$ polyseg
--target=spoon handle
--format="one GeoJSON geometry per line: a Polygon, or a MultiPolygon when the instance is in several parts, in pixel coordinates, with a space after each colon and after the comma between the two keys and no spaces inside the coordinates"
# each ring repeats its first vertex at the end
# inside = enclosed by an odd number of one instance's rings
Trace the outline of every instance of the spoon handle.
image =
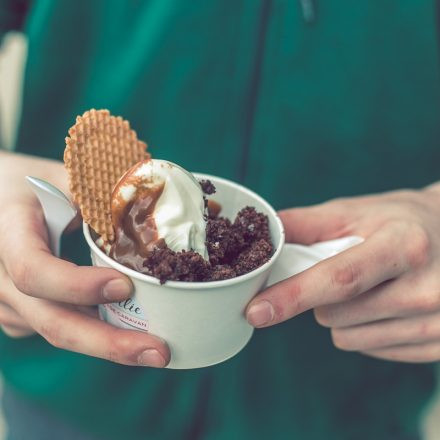
{"type": "Polygon", "coordinates": [[[268,279],[267,287],[286,279],[311,267],[320,261],[331,257],[358,244],[362,243],[364,239],[358,236],[349,236],[341,238],[327,241],[308,246],[296,244],[286,243],[283,248],[282,252],[268,279]]]}
{"type": "Polygon", "coordinates": [[[26,180],[39,200],[42,207],[48,231],[50,249],[55,256],[60,256],[61,236],[64,230],[71,221],[77,215],[77,210],[64,193],[50,183],[38,178],[26,176],[26,180]]]}

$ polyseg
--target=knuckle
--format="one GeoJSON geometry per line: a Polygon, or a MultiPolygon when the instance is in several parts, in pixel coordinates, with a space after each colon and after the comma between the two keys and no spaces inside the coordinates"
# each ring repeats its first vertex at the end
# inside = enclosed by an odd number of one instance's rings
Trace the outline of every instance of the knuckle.
{"type": "Polygon", "coordinates": [[[282,320],[289,316],[295,315],[301,311],[301,296],[302,288],[300,282],[292,282],[287,284],[286,288],[284,291],[280,300],[271,301],[274,311],[273,322],[277,321],[282,320]]]}
{"type": "Polygon", "coordinates": [[[16,317],[12,317],[5,314],[0,311],[0,325],[7,326],[23,326],[27,324],[22,320],[17,319],[16,317]]]}
{"type": "Polygon", "coordinates": [[[426,346],[422,346],[416,360],[416,362],[435,362],[440,360],[440,346],[437,344],[429,344],[426,346]]]}
{"type": "Polygon", "coordinates": [[[50,345],[54,346],[56,348],[64,348],[65,345],[61,337],[61,325],[56,321],[44,324],[40,328],[38,333],[48,341],[50,345]]]}
{"type": "Polygon", "coordinates": [[[358,295],[362,291],[361,280],[361,267],[356,263],[350,262],[346,262],[335,270],[332,275],[331,282],[332,288],[339,292],[341,297],[344,299],[350,299],[358,295]]]}
{"type": "Polygon", "coordinates": [[[405,255],[407,262],[410,267],[415,268],[422,266],[429,260],[430,252],[430,240],[428,235],[424,228],[416,223],[411,223],[408,227],[407,232],[405,255]]]}
{"type": "Polygon", "coordinates": [[[27,330],[7,325],[0,325],[0,327],[5,334],[10,337],[15,339],[30,335],[33,332],[31,332],[27,330]]]}
{"type": "Polygon", "coordinates": [[[344,333],[344,332],[337,329],[332,329],[331,331],[331,335],[332,341],[334,346],[339,349],[345,351],[352,351],[353,349],[352,345],[349,340],[344,333]]]}
{"type": "Polygon", "coordinates": [[[119,353],[111,348],[105,353],[104,357],[106,360],[117,363],[120,363],[120,357],[119,353]]]}
{"type": "Polygon", "coordinates": [[[327,308],[323,307],[318,308],[314,309],[314,314],[315,318],[318,323],[319,324],[324,327],[329,328],[331,327],[331,318],[327,308]]]}
{"type": "Polygon", "coordinates": [[[11,331],[10,327],[7,325],[3,323],[1,325],[0,323],[0,328],[4,334],[10,337],[14,337],[13,333],[11,331]]]}
{"type": "Polygon", "coordinates": [[[417,327],[416,332],[415,338],[417,342],[422,342],[429,338],[432,334],[433,330],[432,326],[427,322],[423,322],[417,327]]]}
{"type": "Polygon", "coordinates": [[[32,271],[30,267],[27,263],[18,261],[12,264],[10,268],[10,275],[13,282],[16,288],[21,292],[27,294],[31,294],[31,279],[32,271]]]}
{"type": "Polygon", "coordinates": [[[407,313],[412,313],[416,312],[421,313],[427,313],[435,311],[439,308],[440,304],[440,294],[420,292],[414,295],[407,303],[405,308],[407,313]]]}
{"type": "Polygon", "coordinates": [[[354,198],[346,197],[340,196],[342,197],[337,197],[322,203],[321,206],[329,209],[334,211],[336,213],[341,212],[342,209],[346,209],[344,210],[347,211],[357,202],[354,198]]]}
{"type": "MultiPolygon", "coordinates": [[[[9,313],[5,311],[0,308],[0,325],[6,326],[10,324],[10,318],[9,313]]],[[[1,302],[0,305],[1,307],[1,302]]]]}

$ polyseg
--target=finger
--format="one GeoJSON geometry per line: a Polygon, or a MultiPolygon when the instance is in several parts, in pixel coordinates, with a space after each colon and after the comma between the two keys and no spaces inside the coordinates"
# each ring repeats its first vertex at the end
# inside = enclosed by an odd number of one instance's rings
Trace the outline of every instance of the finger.
{"type": "Polygon", "coordinates": [[[352,351],[368,351],[386,348],[398,345],[411,344],[417,344],[440,341],[440,312],[436,312],[428,315],[422,315],[417,317],[393,319],[375,322],[368,324],[345,328],[331,329],[332,338],[335,346],[343,350],[352,351]]]}
{"type": "Polygon", "coordinates": [[[317,242],[341,237],[345,235],[349,235],[348,222],[349,213],[344,204],[327,203],[316,206],[296,208],[281,211],[278,213],[283,223],[285,230],[287,242],[306,244],[312,244],[317,242]]]}
{"type": "Polygon", "coordinates": [[[440,296],[438,292],[438,286],[437,273],[432,277],[428,275],[421,276],[408,273],[396,279],[384,283],[348,301],[319,307],[314,310],[315,317],[318,323],[326,327],[339,328],[363,324],[375,321],[393,318],[417,316],[421,314],[432,313],[440,308],[440,296]]]}
{"type": "Polygon", "coordinates": [[[8,336],[12,338],[21,338],[30,336],[34,334],[35,332],[33,329],[21,327],[12,326],[4,325],[0,325],[1,330],[8,336]]]}
{"type": "MultiPolygon", "coordinates": [[[[84,313],[85,308],[63,305],[59,303],[27,296],[18,291],[10,280],[4,280],[7,287],[4,291],[3,297],[34,330],[41,335],[51,344],[56,347],[108,360],[127,365],[138,365],[158,367],[163,367],[169,362],[170,356],[168,347],[161,339],[146,333],[116,328],[95,318],[96,309],[90,308],[84,313]]],[[[18,336],[17,329],[7,327],[5,332],[14,337],[18,336]]]]}
{"type": "MultiPolygon", "coordinates": [[[[5,334],[11,337],[26,337],[36,332],[30,327],[19,313],[11,307],[2,301],[0,301],[0,326],[5,334]]],[[[9,279],[5,275],[4,267],[0,265],[0,284],[2,287],[2,292],[0,297],[6,299],[5,290],[11,290],[7,288],[8,283],[11,284],[9,279]]]]}
{"type": "Polygon", "coordinates": [[[351,300],[339,303],[322,306],[314,309],[315,318],[320,325],[330,328],[340,328],[358,325],[380,320],[397,317],[399,316],[397,307],[394,301],[395,297],[401,293],[396,286],[392,286],[399,280],[393,280],[376,287],[351,300]]]}
{"type": "Polygon", "coordinates": [[[429,342],[429,343],[409,345],[391,347],[387,348],[363,352],[363,353],[372,357],[393,361],[416,363],[436,362],[440,360],[440,342],[429,342]]]}
{"type": "Polygon", "coordinates": [[[256,327],[263,327],[281,322],[309,309],[324,305],[347,301],[385,281],[396,277],[408,270],[410,264],[404,252],[396,252],[402,245],[404,231],[392,228],[383,228],[371,236],[363,243],[319,263],[313,267],[295,276],[276,284],[257,296],[249,305],[247,311],[247,320],[256,327]]]}
{"type": "Polygon", "coordinates": [[[18,327],[22,326],[26,326],[26,323],[20,315],[13,309],[5,304],[0,303],[0,325],[18,327]]]}
{"type": "Polygon", "coordinates": [[[84,314],[72,307],[44,300],[29,297],[25,297],[21,304],[21,311],[32,327],[52,345],[59,348],[112,361],[120,364],[159,367],[163,367],[169,362],[170,356],[169,350],[165,343],[159,338],[147,333],[116,328],[104,322],[84,314]]]}
{"type": "Polygon", "coordinates": [[[9,275],[18,289],[24,293],[31,296],[75,304],[90,305],[99,303],[120,301],[129,297],[132,290],[132,286],[128,278],[113,269],[105,268],[79,267],[72,263],[57,258],[52,255],[47,245],[45,227],[42,219],[36,212],[32,214],[26,213],[21,209],[10,213],[14,220],[14,234],[8,233],[0,228],[0,258],[3,262],[9,275]]]}

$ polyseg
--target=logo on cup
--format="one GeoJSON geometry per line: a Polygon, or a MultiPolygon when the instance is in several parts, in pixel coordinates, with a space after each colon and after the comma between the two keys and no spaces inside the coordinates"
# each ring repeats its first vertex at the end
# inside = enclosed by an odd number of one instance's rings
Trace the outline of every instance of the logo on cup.
{"type": "Polygon", "coordinates": [[[136,303],[134,299],[130,298],[128,299],[117,303],[105,304],[99,306],[101,318],[112,324],[122,328],[148,331],[148,321],[144,313],[138,303],[136,303]]]}

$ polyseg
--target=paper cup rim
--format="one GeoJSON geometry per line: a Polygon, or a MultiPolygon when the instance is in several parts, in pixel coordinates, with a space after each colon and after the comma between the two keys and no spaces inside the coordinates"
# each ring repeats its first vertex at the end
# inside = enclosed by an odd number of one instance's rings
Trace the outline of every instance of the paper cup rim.
{"type": "MultiPolygon", "coordinates": [[[[275,251],[268,261],[256,269],[243,275],[228,279],[216,281],[188,282],[184,281],[167,281],[162,285],[165,287],[189,290],[203,290],[229,286],[235,284],[239,284],[257,276],[266,270],[276,261],[282,250],[285,240],[285,233],[283,225],[280,218],[274,208],[264,199],[253,191],[240,184],[234,182],[220,177],[201,173],[191,173],[198,179],[210,179],[218,181],[228,186],[239,189],[243,192],[247,193],[260,202],[271,214],[280,232],[280,237],[276,246],[274,243],[275,251]]],[[[88,223],[83,222],[83,232],[86,240],[91,250],[95,253],[109,266],[130,277],[151,284],[160,285],[160,279],[149,275],[142,274],[119,263],[111,258],[96,245],[90,234],[88,223]]]]}

